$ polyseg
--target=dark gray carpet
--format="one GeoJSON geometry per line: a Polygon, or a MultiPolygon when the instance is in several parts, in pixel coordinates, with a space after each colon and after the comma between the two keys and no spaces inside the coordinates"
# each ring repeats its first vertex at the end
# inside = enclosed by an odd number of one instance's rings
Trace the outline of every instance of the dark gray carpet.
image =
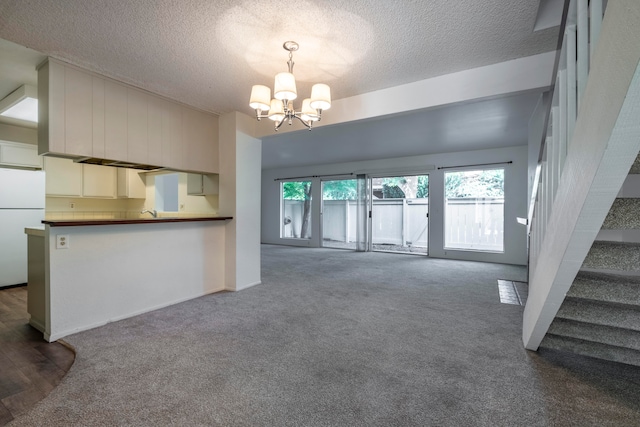
{"type": "Polygon", "coordinates": [[[497,279],[526,280],[523,267],[431,259],[419,256],[263,246],[263,284],[241,292],[211,295],[72,336],[67,339],[78,351],[76,362],[61,385],[31,411],[15,421],[14,426],[113,425],[334,426],[463,426],[640,425],[640,368],[549,352],[540,354],[524,351],[521,340],[522,307],[499,303],[497,279]]]}

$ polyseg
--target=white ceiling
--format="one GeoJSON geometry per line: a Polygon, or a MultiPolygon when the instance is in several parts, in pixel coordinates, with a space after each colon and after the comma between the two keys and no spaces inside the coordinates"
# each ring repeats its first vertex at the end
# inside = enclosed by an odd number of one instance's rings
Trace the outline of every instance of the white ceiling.
{"type": "Polygon", "coordinates": [[[528,93],[494,99],[444,107],[373,120],[316,128],[311,131],[302,131],[263,137],[263,156],[262,165],[264,169],[280,167],[379,159],[503,147],[527,144],[528,123],[539,97],[539,93],[528,93]]]}
{"type": "MultiPolygon", "coordinates": [[[[0,98],[19,86],[16,79],[35,80],[34,66],[42,59],[42,53],[214,113],[237,111],[253,115],[247,103],[252,84],[272,85],[273,74],[286,70],[287,53],[281,47],[285,39],[298,41],[301,49],[293,55],[299,94],[308,94],[311,83],[329,83],[335,100],[429,78],[555,50],[558,27],[533,32],[539,1],[485,0],[414,0],[394,1],[360,0],[281,0],[277,2],[236,0],[62,0],[0,0],[0,37],[35,50],[24,49],[23,56],[5,61],[4,43],[0,43],[0,98]],[[18,62],[14,70],[4,64],[18,62]]],[[[320,148],[340,144],[342,161],[360,158],[377,158],[430,152],[455,151],[508,144],[522,143],[527,132],[524,117],[536,103],[533,95],[442,108],[378,121],[333,126],[267,137],[264,141],[264,166],[301,164],[315,158],[314,163],[333,161],[337,151],[320,148]],[[386,137],[396,136],[394,150],[389,150],[386,137]]]]}

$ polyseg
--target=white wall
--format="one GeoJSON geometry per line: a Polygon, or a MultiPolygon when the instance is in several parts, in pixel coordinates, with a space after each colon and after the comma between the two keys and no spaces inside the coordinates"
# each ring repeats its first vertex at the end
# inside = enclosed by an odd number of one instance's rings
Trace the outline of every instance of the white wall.
{"type": "Polygon", "coordinates": [[[121,225],[62,227],[46,227],[45,242],[49,307],[48,314],[49,320],[44,338],[53,341],[73,333],[153,310],[224,289],[225,233],[225,221],[207,222],[153,223],[121,225]],[[56,249],[55,235],[68,235],[68,249],[56,249]]]}
{"type": "MultiPolygon", "coordinates": [[[[280,239],[280,184],[274,179],[281,178],[329,174],[366,173],[376,174],[385,173],[429,173],[430,208],[429,253],[431,257],[484,261],[525,265],[527,261],[526,228],[516,222],[516,217],[525,217],[527,213],[527,146],[517,146],[506,148],[378,160],[346,163],[262,170],[262,243],[316,247],[320,245],[320,203],[313,203],[312,212],[312,238],[308,240],[280,239]],[[469,165],[513,161],[513,164],[505,165],[505,251],[501,254],[466,251],[444,250],[444,170],[436,168],[447,166],[469,165]]],[[[314,201],[321,200],[319,178],[313,178],[312,197],[314,201]]]]}
{"type": "Polygon", "coordinates": [[[225,268],[226,290],[238,291],[261,283],[260,240],[260,202],[262,141],[252,136],[255,132],[255,119],[240,113],[232,112],[220,117],[219,122],[220,138],[219,136],[220,158],[225,160],[220,163],[220,185],[219,193],[220,207],[219,216],[232,216],[226,227],[226,250],[227,254],[225,268]]]}

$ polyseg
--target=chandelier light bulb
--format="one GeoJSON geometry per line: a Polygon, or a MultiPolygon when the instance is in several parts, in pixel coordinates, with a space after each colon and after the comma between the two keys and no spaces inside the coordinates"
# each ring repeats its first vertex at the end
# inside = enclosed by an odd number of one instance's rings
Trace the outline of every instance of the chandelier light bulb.
{"type": "Polygon", "coordinates": [[[331,108],[331,98],[329,85],[323,84],[315,84],[312,88],[311,97],[303,99],[301,110],[296,112],[292,101],[297,98],[297,91],[295,78],[293,74],[293,63],[292,53],[298,50],[299,46],[295,41],[288,41],[283,44],[283,48],[289,52],[288,71],[276,74],[274,81],[274,98],[271,100],[271,90],[265,85],[253,85],[250,100],[250,107],[256,110],[256,119],[267,118],[275,122],[275,130],[279,129],[286,120],[291,125],[294,118],[300,121],[310,130],[314,122],[320,121],[322,111],[331,108]]]}

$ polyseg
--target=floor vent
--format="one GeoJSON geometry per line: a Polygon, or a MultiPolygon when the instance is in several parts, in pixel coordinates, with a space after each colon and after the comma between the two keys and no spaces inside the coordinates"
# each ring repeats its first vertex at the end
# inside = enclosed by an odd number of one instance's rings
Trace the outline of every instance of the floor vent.
{"type": "Polygon", "coordinates": [[[525,306],[528,294],[528,284],[524,282],[505,280],[498,279],[498,288],[501,303],[525,306]]]}

